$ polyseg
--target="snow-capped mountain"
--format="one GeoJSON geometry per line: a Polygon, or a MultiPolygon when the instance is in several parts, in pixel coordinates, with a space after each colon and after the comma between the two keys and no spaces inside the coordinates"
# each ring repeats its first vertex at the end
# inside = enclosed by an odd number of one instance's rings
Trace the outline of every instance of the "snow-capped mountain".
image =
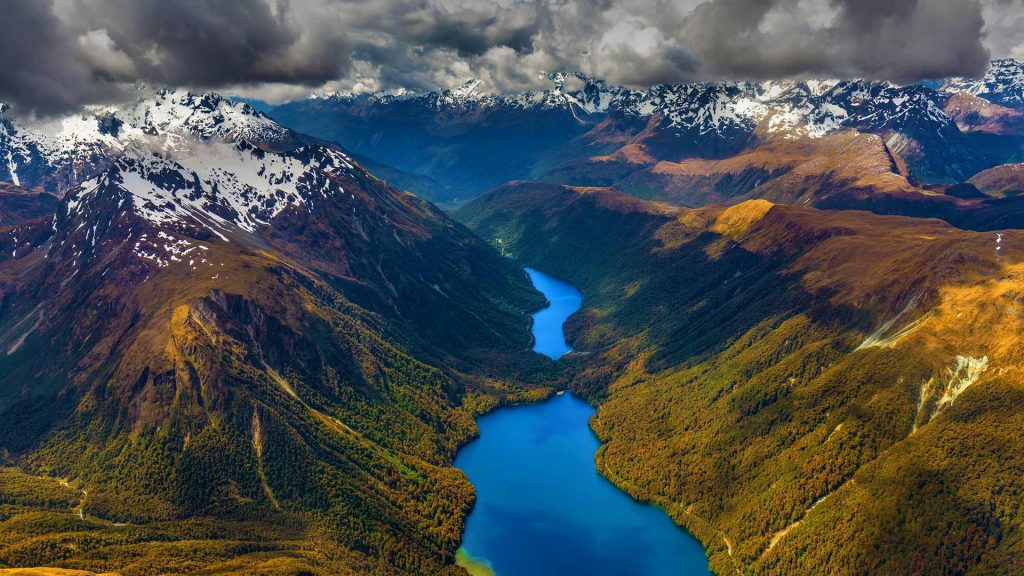
{"type": "Polygon", "coordinates": [[[1024,63],[1011,59],[1000,59],[992,62],[985,75],[981,79],[961,78],[954,78],[943,83],[941,89],[944,93],[955,94],[961,92],[966,92],[1004,106],[1019,108],[1024,107],[1024,63]]]}
{"type": "Polygon", "coordinates": [[[338,180],[343,171],[349,174],[356,169],[342,152],[325,146],[305,146],[281,153],[264,151],[245,140],[232,142],[220,140],[199,143],[170,157],[125,155],[114,160],[107,170],[70,191],[66,203],[66,213],[59,217],[72,217],[87,208],[94,197],[116,202],[121,209],[130,210],[154,224],[190,230],[192,234],[217,236],[225,240],[233,230],[253,232],[290,206],[310,209],[316,198],[343,201],[345,191],[338,180]]]}
{"type": "Polygon", "coordinates": [[[112,160],[128,153],[144,157],[151,153],[168,154],[189,150],[195,141],[246,141],[267,149],[278,149],[297,146],[301,140],[296,134],[257,112],[247,104],[239,104],[215,93],[197,94],[183,91],[160,90],[135,102],[117,106],[89,107],[78,113],[63,117],[24,121],[10,118],[5,108],[0,116],[0,179],[27,188],[44,190],[57,195],[104,170],[112,160]]]}
{"type": "Polygon", "coordinates": [[[355,154],[440,184],[447,192],[441,197],[432,189],[429,197],[435,200],[466,199],[510,180],[531,178],[584,185],[613,185],[627,168],[605,175],[607,164],[585,169],[595,177],[576,182],[580,171],[573,166],[592,158],[603,158],[630,144],[632,157],[676,162],[684,158],[722,159],[777,139],[798,141],[822,138],[850,130],[877,136],[908,165],[914,177],[924,182],[947,183],[963,181],[977,171],[1013,157],[1019,145],[985,142],[968,135],[943,109],[950,96],[923,85],[898,86],[890,83],[855,80],[810,80],[665,84],[639,90],[616,86],[576,73],[549,74],[549,89],[510,95],[487,95],[475,79],[456,89],[423,94],[405,91],[366,95],[339,94],[286,104],[270,110],[270,116],[297,130],[340,143],[355,154]]]}
{"type": "MultiPolygon", "coordinates": [[[[550,73],[550,89],[507,95],[490,95],[475,79],[455,89],[429,93],[394,91],[368,95],[334,94],[279,106],[270,115],[300,132],[339,143],[415,189],[417,182],[429,182],[433,200],[465,198],[512,179],[537,178],[559,181],[558,171],[575,162],[612,153],[630,143],[654,160],[728,157],[773,139],[798,140],[817,139],[848,130],[878,135],[908,163],[914,176],[926,182],[960,182],[980,169],[999,163],[992,155],[1012,156],[1016,148],[975,144],[943,109],[950,97],[922,85],[900,86],[882,82],[819,80],[666,84],[638,90],[617,86],[577,73],[550,73]]],[[[317,142],[296,133],[247,105],[216,95],[163,90],[122,106],[95,107],[65,118],[29,122],[0,115],[0,181],[57,195],[99,174],[117,158],[157,156],[180,164],[187,170],[203,156],[191,154],[197,142],[246,142],[258,149],[285,151],[317,142]]],[[[989,76],[1005,83],[1007,61],[998,61],[989,76]]],[[[222,154],[226,148],[217,147],[209,154],[222,154]]],[[[613,180],[595,180],[594,184],[613,184],[613,180]]],[[[204,167],[194,167],[201,181],[204,167]]]]}
{"type": "Polygon", "coordinates": [[[880,82],[827,81],[776,81],[752,83],[727,83],[677,84],[656,86],[648,90],[623,92],[612,98],[606,109],[643,119],[659,116],[664,119],[663,127],[671,130],[722,135],[740,132],[757,133],[764,137],[816,138],[844,129],[875,130],[898,129],[911,120],[933,124],[936,130],[948,129],[954,123],[942,111],[935,93],[919,86],[902,87],[880,82]]]}
{"type": "MultiPolygon", "coordinates": [[[[5,125],[18,143],[39,144],[40,163],[67,158],[72,167],[84,164],[77,152],[88,149],[100,159],[83,170],[68,171],[73,180],[57,206],[26,207],[12,226],[0,229],[0,266],[26,267],[59,290],[73,280],[107,282],[116,270],[118,290],[132,290],[149,279],[174,277],[183,289],[245,278],[248,258],[266,259],[334,279],[338,286],[350,284],[364,303],[410,323],[424,322],[423,331],[444,330],[431,314],[439,299],[451,300],[452,278],[459,274],[464,281],[496,273],[474,267],[492,265],[485,246],[424,201],[397,190],[365,170],[338,146],[293,132],[247,106],[217,95],[166,91],[129,106],[93,111],[72,120],[52,121],[49,131],[31,123],[27,129],[8,119],[5,125]],[[233,279],[223,277],[230,267],[233,279]]],[[[4,198],[30,194],[23,184],[4,198]]]]}
{"type": "Polygon", "coordinates": [[[609,113],[645,120],[658,116],[665,120],[663,127],[688,132],[726,134],[739,130],[751,132],[761,126],[763,133],[795,137],[819,137],[834,131],[851,127],[884,127],[897,125],[911,115],[918,114],[939,124],[950,123],[938,104],[941,99],[936,93],[920,86],[898,86],[882,82],[825,80],[746,82],[727,82],[657,85],[645,90],[635,90],[609,84],[579,73],[558,73],[549,75],[552,85],[550,89],[510,95],[488,95],[481,92],[479,80],[471,80],[458,88],[422,94],[410,92],[389,92],[367,95],[336,94],[321,99],[388,107],[398,102],[413,103],[427,109],[473,111],[507,109],[526,111],[563,110],[583,121],[594,121],[609,113]],[[575,88],[567,87],[570,79],[575,88]]]}
{"type": "MultiPolygon", "coordinates": [[[[10,447],[51,475],[69,478],[85,495],[74,518],[104,526],[146,523],[225,513],[224,518],[273,518],[268,526],[325,513],[343,519],[354,507],[366,513],[366,523],[354,531],[342,526],[326,537],[343,558],[323,573],[348,573],[347,561],[366,550],[367,534],[394,533],[394,544],[433,559],[453,557],[470,497],[464,478],[446,472],[458,444],[472,434],[472,423],[460,407],[462,382],[446,375],[448,367],[462,378],[484,358],[507,353],[509,365],[529,348],[528,311],[541,305],[521,269],[433,207],[371,175],[337,146],[293,133],[247,107],[216,95],[164,92],[128,106],[95,110],[42,124],[4,118],[3,179],[14,175],[24,187],[53,184],[54,195],[0,183],[0,323],[0,438],[20,438],[4,445],[5,466],[10,447]],[[413,510],[421,499],[447,500],[445,528],[422,530],[439,518],[437,506],[395,519],[394,510],[413,510]],[[239,486],[227,506],[219,487],[239,486]],[[59,181],[38,178],[52,168],[62,170],[59,181]],[[182,478],[182,482],[154,483],[151,478],[182,478]]],[[[387,573],[439,574],[448,569],[444,559],[379,567],[387,573]]]]}
{"type": "MultiPolygon", "coordinates": [[[[351,274],[349,254],[354,238],[371,239],[381,248],[393,242],[405,242],[409,227],[409,221],[419,217],[432,218],[415,199],[397,192],[358,166],[341,148],[293,132],[252,109],[216,94],[161,91],[151,98],[125,106],[90,110],[76,117],[22,125],[5,118],[6,142],[32,154],[16,154],[11,172],[25,188],[54,184],[52,191],[65,197],[51,223],[53,238],[62,238],[46,249],[47,256],[67,245],[75,250],[59,259],[74,264],[62,272],[74,275],[93,259],[126,251],[134,265],[164,267],[187,262],[194,272],[199,260],[184,257],[186,248],[207,242],[261,246],[275,239],[300,251],[304,258],[326,246],[307,246],[300,240],[307,231],[321,227],[344,227],[346,244],[334,244],[332,257],[323,259],[324,266],[341,274],[351,274]],[[62,171],[60,180],[28,179],[47,170],[62,171]],[[283,233],[271,225],[279,219],[284,227],[298,225],[302,233],[283,233]]],[[[7,239],[12,257],[29,254],[34,246],[29,235],[13,229],[7,239]]]]}

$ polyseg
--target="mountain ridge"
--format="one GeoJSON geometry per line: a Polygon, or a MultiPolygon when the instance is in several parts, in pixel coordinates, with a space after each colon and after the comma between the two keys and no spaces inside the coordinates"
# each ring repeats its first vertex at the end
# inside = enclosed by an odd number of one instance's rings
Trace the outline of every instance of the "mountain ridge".
{"type": "MultiPolygon", "coordinates": [[[[434,200],[465,200],[510,180],[537,179],[572,185],[619,185],[610,181],[588,179],[588,171],[603,172],[592,159],[610,155],[627,145],[655,159],[672,162],[688,159],[720,160],[776,140],[812,141],[847,131],[880,136],[892,153],[906,163],[915,182],[949,185],[964,182],[980,170],[1022,158],[1022,131],[1011,108],[1000,114],[993,103],[966,106],[953,80],[942,86],[906,85],[858,80],[809,80],[664,84],[641,90],[619,87],[579,74],[550,74],[551,89],[508,95],[479,94],[477,80],[461,88],[428,93],[336,94],[283,104],[268,113],[286,124],[342,144],[357,153],[412,174],[428,177],[449,188],[447,194],[434,200]]],[[[640,175],[645,169],[623,165],[616,170],[640,175]]],[[[1020,63],[1001,63],[1024,71],[1020,63]]]]}
{"type": "Polygon", "coordinates": [[[450,466],[456,449],[476,432],[472,416],[479,407],[521,394],[546,394],[547,386],[514,382],[511,374],[544,369],[544,361],[529,352],[528,312],[543,302],[522,271],[428,203],[393,188],[363,169],[340,148],[302,136],[221,97],[166,93],[140,106],[143,123],[122,125],[101,161],[80,172],[53,212],[0,228],[0,471],[10,487],[0,499],[0,518],[10,527],[0,545],[0,566],[47,566],[141,574],[153,569],[231,573],[460,573],[453,563],[473,494],[465,477],[450,466]],[[71,515],[64,506],[66,485],[81,493],[71,515]]]}
{"type": "Polygon", "coordinates": [[[881,573],[1011,574],[1021,566],[1021,476],[1019,419],[1024,241],[1024,208],[1013,163],[975,170],[1021,152],[1018,111],[977,96],[990,88],[906,86],[857,81],[725,82],[626,89],[574,74],[554,74],[552,90],[503,98],[480,94],[478,83],[431,95],[344,96],[312,99],[310,122],[359,135],[355,146],[284,126],[251,106],[211,93],[160,90],[131,103],[45,121],[0,117],[0,178],[16,181],[0,189],[0,520],[9,528],[0,542],[0,566],[56,566],[144,575],[154,566],[185,573],[462,574],[453,564],[473,495],[465,476],[451,467],[454,452],[476,432],[472,416],[503,403],[542,398],[563,385],[601,404],[593,425],[603,442],[597,468],[631,495],[659,504],[703,541],[717,573],[844,573],[850,565],[881,573]],[[519,265],[535,266],[569,280],[585,293],[587,307],[566,324],[575,352],[557,366],[530,352],[529,313],[543,305],[519,265]],[[361,157],[411,185],[432,185],[447,200],[491,182],[496,187],[449,215],[371,174],[361,157]]]}

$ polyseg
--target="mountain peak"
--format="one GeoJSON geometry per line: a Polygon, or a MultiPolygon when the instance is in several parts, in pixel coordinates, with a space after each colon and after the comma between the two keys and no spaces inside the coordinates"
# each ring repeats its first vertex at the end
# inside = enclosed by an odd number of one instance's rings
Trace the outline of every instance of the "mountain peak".
{"type": "Polygon", "coordinates": [[[129,154],[137,156],[188,154],[196,142],[213,141],[236,142],[245,141],[260,148],[284,150],[302,145],[303,139],[245,103],[237,103],[226,97],[213,92],[199,93],[163,88],[130,103],[113,106],[95,106],[61,117],[36,120],[6,119],[8,125],[0,136],[0,180],[7,180],[28,188],[38,188],[60,195],[70,187],[103,171],[113,159],[129,154]]]}
{"type": "Polygon", "coordinates": [[[478,90],[482,82],[478,79],[469,79],[457,87],[443,90],[439,92],[432,93],[426,96],[433,102],[433,106],[439,109],[450,107],[458,108],[485,99],[485,95],[481,94],[478,90]]]}
{"type": "Polygon", "coordinates": [[[980,78],[953,78],[948,80],[941,85],[941,91],[948,93],[968,92],[973,95],[981,97],[994,103],[1013,108],[1019,108],[1024,107],[1024,63],[1014,59],[1006,58],[992,61],[985,74],[980,78]]]}
{"type": "Polygon", "coordinates": [[[481,84],[480,79],[469,79],[460,86],[450,90],[453,97],[462,98],[468,98],[473,95],[481,84]]]}
{"type": "Polygon", "coordinates": [[[197,143],[188,153],[172,157],[127,155],[116,159],[106,171],[68,193],[67,216],[72,217],[88,212],[87,206],[98,197],[117,205],[119,210],[130,210],[153,225],[201,231],[204,236],[215,235],[225,240],[232,231],[252,232],[271,221],[275,216],[288,207],[310,206],[318,198],[341,197],[344,190],[336,177],[355,168],[346,155],[325,146],[308,146],[281,153],[268,152],[243,140],[234,142],[213,141],[197,143]]]}
{"type": "Polygon", "coordinates": [[[605,87],[609,85],[602,79],[592,77],[578,71],[560,71],[547,74],[547,78],[554,83],[556,89],[562,89],[566,82],[574,79],[580,81],[584,86],[591,85],[605,87]]]}
{"type": "Polygon", "coordinates": [[[245,139],[254,142],[276,143],[290,139],[290,132],[246,103],[235,102],[229,98],[213,92],[197,93],[168,89],[157,91],[154,99],[140,101],[128,114],[131,123],[137,124],[144,131],[153,135],[172,133],[187,133],[203,139],[218,138],[229,140],[245,139]]]}

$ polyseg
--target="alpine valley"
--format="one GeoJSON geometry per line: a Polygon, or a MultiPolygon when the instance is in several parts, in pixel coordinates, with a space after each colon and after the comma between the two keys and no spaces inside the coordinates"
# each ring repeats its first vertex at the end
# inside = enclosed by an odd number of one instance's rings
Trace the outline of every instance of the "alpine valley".
{"type": "Polygon", "coordinates": [[[1024,573],[1024,98],[1024,64],[997,59],[984,77],[901,85],[852,79],[672,84],[630,90],[579,74],[551,73],[549,90],[492,96],[476,81],[446,91],[324,94],[275,106],[209,93],[140,87],[129,103],[84,107],[71,114],[31,118],[0,106],[0,574],[456,575],[491,571],[459,549],[476,496],[466,474],[454,466],[456,452],[479,433],[475,418],[505,405],[538,402],[567,390],[597,407],[589,424],[601,443],[594,460],[599,474],[639,501],[653,503],[703,545],[711,571],[720,575],[1012,575],[1024,573]],[[535,352],[531,315],[547,306],[523,267],[547,273],[579,289],[583,307],[564,324],[570,352],[557,360],[535,352]]]}
{"type": "Polygon", "coordinates": [[[3,191],[5,217],[14,223],[0,231],[0,444],[9,467],[0,471],[3,525],[0,566],[53,566],[128,574],[177,573],[459,573],[453,562],[474,490],[451,465],[456,448],[474,434],[472,390],[494,390],[490,402],[522,379],[509,380],[506,366],[530,366],[526,312],[541,305],[523,272],[436,209],[370,175],[338,147],[297,135],[243,106],[220,97],[164,91],[133,106],[65,120],[54,132],[35,132],[7,123],[11,179],[37,192],[10,186],[3,191]],[[48,201],[46,192],[63,193],[63,200],[48,201]]]}

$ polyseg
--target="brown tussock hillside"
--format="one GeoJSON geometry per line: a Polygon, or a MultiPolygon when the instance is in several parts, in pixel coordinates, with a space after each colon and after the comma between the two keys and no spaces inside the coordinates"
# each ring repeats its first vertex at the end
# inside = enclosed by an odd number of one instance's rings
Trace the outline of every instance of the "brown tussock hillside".
{"type": "Polygon", "coordinates": [[[604,444],[597,456],[599,470],[632,495],[657,503],[702,540],[717,574],[877,574],[891,576],[946,574],[1017,574],[1022,569],[1024,465],[1018,446],[1024,445],[1024,353],[1024,231],[969,232],[940,221],[750,202],[660,213],[651,210],[617,215],[615,233],[591,234],[588,223],[606,221],[607,211],[564,190],[523,203],[514,190],[473,203],[463,211],[477,230],[502,229],[506,243],[528,264],[572,280],[583,290],[585,307],[568,326],[577,355],[568,370],[575,390],[601,401],[594,427],[604,444]]]}

